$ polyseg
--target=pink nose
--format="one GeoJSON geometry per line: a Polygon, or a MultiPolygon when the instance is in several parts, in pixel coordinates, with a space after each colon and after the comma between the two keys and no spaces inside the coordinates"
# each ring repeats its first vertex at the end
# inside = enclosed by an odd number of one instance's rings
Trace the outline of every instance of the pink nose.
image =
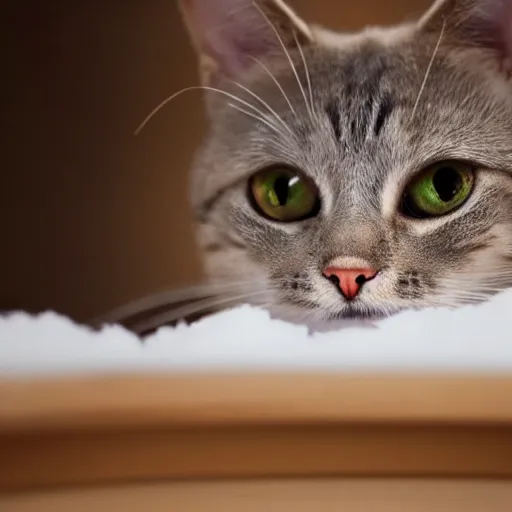
{"type": "Polygon", "coordinates": [[[323,275],[337,285],[344,296],[347,300],[352,300],[356,297],[364,283],[374,278],[379,271],[369,268],[348,268],[328,267],[323,270],[323,275]]]}

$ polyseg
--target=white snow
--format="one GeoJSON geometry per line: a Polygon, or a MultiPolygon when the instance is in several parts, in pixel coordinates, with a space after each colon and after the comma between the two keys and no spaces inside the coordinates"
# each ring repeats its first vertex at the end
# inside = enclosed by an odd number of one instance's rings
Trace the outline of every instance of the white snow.
{"type": "Polygon", "coordinates": [[[190,326],[180,325],[175,328],[162,328],[142,343],[140,339],[120,326],[106,326],[100,331],[93,331],[51,311],[34,317],[20,311],[0,318],[0,377],[27,377],[69,374],[162,371],[172,372],[242,370],[319,371],[358,372],[368,370],[384,372],[408,371],[443,372],[512,373],[512,289],[481,305],[464,307],[456,310],[437,310],[409,311],[379,322],[376,328],[348,327],[333,332],[309,333],[306,327],[271,319],[267,311],[245,306],[206,318],[190,326]]]}

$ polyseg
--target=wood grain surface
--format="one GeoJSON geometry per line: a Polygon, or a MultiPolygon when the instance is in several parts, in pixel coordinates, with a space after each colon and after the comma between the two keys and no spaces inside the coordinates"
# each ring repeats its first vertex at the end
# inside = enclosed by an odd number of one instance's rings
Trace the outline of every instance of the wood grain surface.
{"type": "Polygon", "coordinates": [[[4,512],[109,512],[117,511],[134,512],[303,512],[415,512],[509,512],[512,501],[512,482],[495,481],[454,480],[363,479],[298,479],[275,481],[270,480],[202,482],[164,482],[142,485],[133,485],[66,490],[40,493],[30,493],[0,498],[0,509],[4,512]]]}
{"type": "Polygon", "coordinates": [[[60,486],[104,484],[169,479],[344,476],[431,476],[505,478],[512,476],[512,380],[502,377],[392,376],[285,375],[261,375],[132,376],[75,378],[47,381],[4,381],[0,383],[0,489],[10,491],[60,486]]]}
{"type": "Polygon", "coordinates": [[[241,374],[156,376],[152,375],[69,378],[46,380],[0,380],[0,431],[44,430],[58,428],[133,428],[220,424],[268,424],[285,423],[304,424],[365,422],[376,423],[458,423],[512,424],[512,377],[496,376],[452,376],[390,375],[268,374],[241,374]]]}

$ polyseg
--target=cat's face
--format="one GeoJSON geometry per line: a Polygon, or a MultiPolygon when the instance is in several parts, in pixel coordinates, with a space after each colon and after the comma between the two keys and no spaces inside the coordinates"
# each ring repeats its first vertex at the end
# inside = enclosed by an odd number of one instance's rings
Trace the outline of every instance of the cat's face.
{"type": "Polygon", "coordinates": [[[355,35],[337,35],[318,28],[309,28],[279,1],[263,1],[258,8],[249,0],[183,0],[184,9],[202,58],[204,85],[220,90],[205,92],[210,121],[208,136],[197,155],[192,178],[192,199],[199,223],[199,238],[209,275],[215,280],[248,282],[255,294],[248,301],[263,304],[280,316],[314,321],[364,316],[382,316],[410,307],[453,306],[482,299],[512,284],[512,83],[510,76],[512,40],[512,0],[460,0],[440,2],[418,23],[387,30],[372,29],[355,35]]]}

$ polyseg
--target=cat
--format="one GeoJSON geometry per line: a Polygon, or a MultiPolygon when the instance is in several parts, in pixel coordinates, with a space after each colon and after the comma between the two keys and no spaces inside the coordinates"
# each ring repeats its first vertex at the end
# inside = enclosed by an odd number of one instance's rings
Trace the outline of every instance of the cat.
{"type": "Polygon", "coordinates": [[[357,33],[339,33],[305,22],[281,0],[178,0],[197,55],[208,120],[208,132],[196,155],[191,172],[191,201],[197,224],[198,241],[209,280],[227,293],[225,303],[237,300],[261,305],[280,319],[319,323],[345,319],[378,319],[410,308],[455,307],[484,300],[512,284],[512,0],[438,0],[418,21],[387,28],[371,27],[357,33]]]}

